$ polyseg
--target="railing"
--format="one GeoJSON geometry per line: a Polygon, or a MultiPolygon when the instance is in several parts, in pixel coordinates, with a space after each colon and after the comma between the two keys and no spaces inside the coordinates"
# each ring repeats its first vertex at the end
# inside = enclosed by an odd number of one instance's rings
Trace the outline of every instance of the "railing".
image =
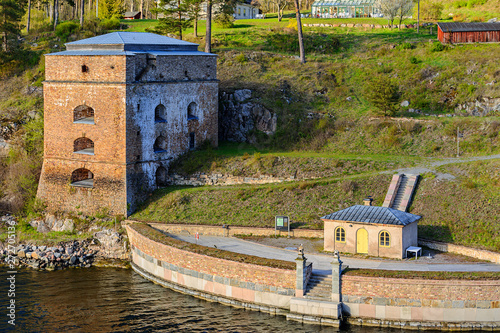
{"type": "Polygon", "coordinates": [[[308,282],[312,274],[312,268],[313,264],[311,263],[306,266],[305,278],[304,285],[304,290],[308,284],[308,282]]]}

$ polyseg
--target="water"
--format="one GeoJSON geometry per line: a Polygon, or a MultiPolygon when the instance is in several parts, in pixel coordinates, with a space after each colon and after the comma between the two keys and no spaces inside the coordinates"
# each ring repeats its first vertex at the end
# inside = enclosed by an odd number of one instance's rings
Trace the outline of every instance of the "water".
{"type": "MultiPolygon", "coordinates": [[[[337,328],[317,326],[288,321],[282,316],[272,316],[268,314],[230,307],[206,301],[172,291],[148,281],[131,270],[107,268],[73,269],[51,272],[42,272],[30,270],[19,271],[16,276],[16,327],[8,324],[7,309],[9,298],[7,294],[9,288],[7,267],[0,267],[0,332],[184,332],[340,332],[337,328]]],[[[399,330],[355,327],[340,330],[345,333],[401,332],[399,330]]]]}

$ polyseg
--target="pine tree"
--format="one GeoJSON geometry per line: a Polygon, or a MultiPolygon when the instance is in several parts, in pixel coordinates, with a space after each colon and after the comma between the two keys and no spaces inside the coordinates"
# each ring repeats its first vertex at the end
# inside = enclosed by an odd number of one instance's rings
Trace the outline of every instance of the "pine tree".
{"type": "Polygon", "coordinates": [[[19,34],[20,36],[21,24],[21,20],[25,12],[27,2],[24,0],[0,0],[0,35],[2,38],[2,51],[7,52],[11,51],[16,45],[19,34]]]}
{"type": "Polygon", "coordinates": [[[177,33],[180,39],[182,40],[182,30],[190,27],[193,18],[190,14],[191,0],[160,0],[158,7],[155,12],[162,14],[163,17],[158,19],[158,24],[152,31],[160,34],[177,33]]]}

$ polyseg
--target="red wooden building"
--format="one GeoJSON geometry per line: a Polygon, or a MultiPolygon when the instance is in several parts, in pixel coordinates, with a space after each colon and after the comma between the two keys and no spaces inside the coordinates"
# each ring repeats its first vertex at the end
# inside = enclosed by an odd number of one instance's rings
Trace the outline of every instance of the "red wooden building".
{"type": "Polygon", "coordinates": [[[500,22],[486,23],[460,23],[452,22],[448,23],[438,22],[438,39],[443,43],[459,43],[490,42],[500,42],[500,22]]]}
{"type": "Polygon", "coordinates": [[[126,12],[124,15],[124,19],[132,20],[136,19],[140,19],[141,17],[141,12],[139,11],[135,11],[137,12],[126,12]]]}

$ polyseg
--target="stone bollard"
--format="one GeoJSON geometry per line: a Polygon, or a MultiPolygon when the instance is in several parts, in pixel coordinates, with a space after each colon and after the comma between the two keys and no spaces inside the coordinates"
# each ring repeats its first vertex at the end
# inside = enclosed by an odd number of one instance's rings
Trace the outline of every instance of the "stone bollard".
{"type": "Polygon", "coordinates": [[[302,245],[299,248],[299,250],[298,257],[295,259],[296,263],[296,289],[295,296],[298,297],[303,297],[305,292],[306,287],[305,283],[306,277],[306,262],[307,258],[304,255],[304,251],[302,245]]]}
{"type": "Polygon", "coordinates": [[[332,267],[332,293],[331,298],[333,302],[342,302],[341,283],[342,265],[342,261],[340,260],[340,256],[338,251],[334,251],[334,258],[332,262],[331,261],[332,267]]]}

